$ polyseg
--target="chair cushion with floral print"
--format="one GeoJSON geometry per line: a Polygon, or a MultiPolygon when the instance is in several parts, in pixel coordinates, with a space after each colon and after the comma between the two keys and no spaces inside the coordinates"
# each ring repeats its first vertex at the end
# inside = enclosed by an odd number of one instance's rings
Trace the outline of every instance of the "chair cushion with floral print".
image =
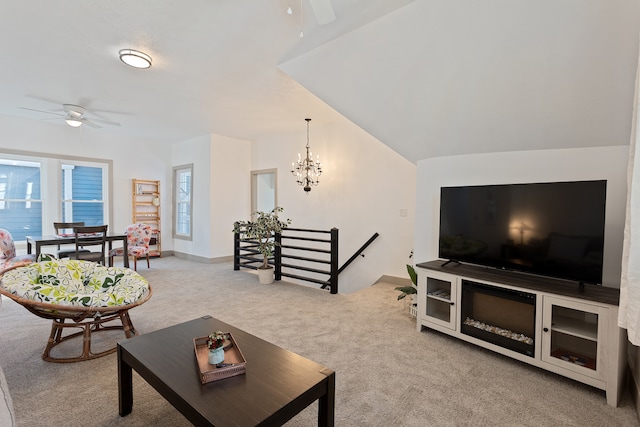
{"type": "Polygon", "coordinates": [[[15,243],[11,234],[8,230],[0,228],[0,272],[18,265],[27,265],[35,261],[35,255],[31,254],[21,255],[16,255],[15,243]]]}
{"type": "Polygon", "coordinates": [[[115,307],[135,303],[149,290],[148,281],[133,270],[119,267],[107,267],[89,261],[73,260],[58,260],[52,259],[35,263],[5,272],[2,278],[1,286],[6,290],[19,297],[30,300],[45,303],[70,306],[97,307],[115,307]]]}
{"type": "MultiPolygon", "coordinates": [[[[152,229],[150,225],[141,223],[137,224],[128,225],[125,231],[127,237],[128,255],[137,257],[137,258],[145,256],[149,253],[149,246],[152,234],[152,229]]],[[[109,256],[124,256],[124,248],[120,247],[112,249],[109,253],[109,256]]]]}

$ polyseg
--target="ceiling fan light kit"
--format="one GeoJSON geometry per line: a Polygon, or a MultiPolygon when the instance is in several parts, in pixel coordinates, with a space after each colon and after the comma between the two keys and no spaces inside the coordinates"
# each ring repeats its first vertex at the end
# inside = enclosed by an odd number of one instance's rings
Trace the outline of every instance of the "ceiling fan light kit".
{"type": "Polygon", "coordinates": [[[119,51],[119,57],[121,61],[130,66],[135,68],[144,69],[150,68],[152,63],[152,58],[148,55],[142,52],[136,50],[130,49],[123,49],[119,51]]]}
{"type": "Polygon", "coordinates": [[[63,104],[63,108],[67,115],[64,120],[70,126],[76,128],[82,126],[83,122],[83,115],[86,110],[82,107],[77,105],[71,104],[63,104]]]}
{"type": "Polygon", "coordinates": [[[82,120],[81,120],[74,118],[66,118],[65,121],[69,126],[74,127],[74,128],[79,127],[83,124],[82,120]]]}

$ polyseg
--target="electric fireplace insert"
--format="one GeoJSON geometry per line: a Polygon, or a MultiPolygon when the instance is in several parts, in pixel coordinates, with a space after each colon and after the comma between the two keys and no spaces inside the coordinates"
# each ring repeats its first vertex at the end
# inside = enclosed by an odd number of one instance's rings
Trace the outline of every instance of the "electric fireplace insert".
{"type": "Polygon", "coordinates": [[[534,357],[535,343],[535,319],[536,295],[522,291],[506,289],[462,279],[461,323],[461,332],[465,334],[531,357],[534,357]]]}

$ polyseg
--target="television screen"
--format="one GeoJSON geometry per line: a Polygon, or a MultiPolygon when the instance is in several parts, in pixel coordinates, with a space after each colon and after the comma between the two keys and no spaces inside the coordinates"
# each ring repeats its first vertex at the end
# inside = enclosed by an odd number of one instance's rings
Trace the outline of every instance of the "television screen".
{"type": "Polygon", "coordinates": [[[602,284],[606,196],[606,180],[590,181],[449,187],[441,188],[439,240],[439,258],[448,260],[519,271],[577,281],[583,283],[602,284]]]}

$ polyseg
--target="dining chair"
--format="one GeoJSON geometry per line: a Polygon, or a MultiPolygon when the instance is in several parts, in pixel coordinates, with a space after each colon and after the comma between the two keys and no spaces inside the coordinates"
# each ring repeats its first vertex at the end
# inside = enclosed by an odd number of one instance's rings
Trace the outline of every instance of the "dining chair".
{"type": "Polygon", "coordinates": [[[109,253],[110,265],[113,265],[113,256],[124,256],[133,257],[134,263],[134,270],[137,270],[137,259],[140,258],[146,257],[147,263],[147,267],[150,268],[150,256],[149,249],[152,233],[152,227],[148,224],[139,223],[135,224],[131,224],[126,228],[128,253],[124,255],[124,248],[121,247],[112,249],[109,253]]]}
{"type": "Polygon", "coordinates": [[[73,227],[75,238],[75,253],[69,257],[78,260],[84,260],[97,262],[105,266],[106,232],[107,234],[108,225],[100,225],[98,226],[77,226],[73,227]]]}
{"type": "Polygon", "coordinates": [[[0,228],[0,271],[11,268],[18,265],[26,265],[35,262],[35,255],[31,254],[23,255],[17,255],[16,250],[15,243],[11,234],[7,229],[0,228]]]}
{"type": "MultiPolygon", "coordinates": [[[[85,221],[78,221],[76,222],[54,222],[53,225],[56,235],[65,237],[73,234],[73,228],[79,226],[85,226],[85,221]]],[[[76,252],[76,249],[74,248],[61,249],[61,245],[57,245],[57,258],[61,259],[64,258],[68,258],[76,252]]],[[[82,252],[90,252],[87,250],[83,249],[82,252]]]]}

